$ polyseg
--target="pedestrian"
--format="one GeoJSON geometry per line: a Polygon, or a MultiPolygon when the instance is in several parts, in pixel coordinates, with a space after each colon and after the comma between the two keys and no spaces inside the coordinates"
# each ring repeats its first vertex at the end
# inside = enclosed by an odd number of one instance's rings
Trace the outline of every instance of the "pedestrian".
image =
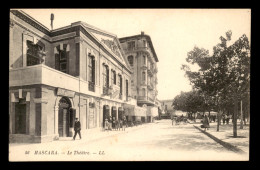
{"type": "Polygon", "coordinates": [[[79,118],[75,118],[74,129],[74,134],[75,132],[73,139],[74,141],[77,135],[78,133],[81,140],[81,132],[80,134],[81,129],[81,125],[79,120],[77,119],[79,118]]]}
{"type": "Polygon", "coordinates": [[[123,118],[122,125],[122,130],[125,131],[125,129],[127,122],[125,115],[123,118]]]}
{"type": "Polygon", "coordinates": [[[114,116],[112,119],[112,129],[116,129],[116,120],[114,116]]]}
{"type": "Polygon", "coordinates": [[[226,116],[226,114],[223,114],[222,116],[223,126],[225,124],[226,116]]]}
{"type": "Polygon", "coordinates": [[[112,116],[110,116],[108,121],[109,123],[108,130],[112,130],[112,116]]]}
{"type": "Polygon", "coordinates": [[[210,128],[209,123],[209,119],[207,115],[206,114],[203,118],[203,126],[201,127],[205,128],[204,130],[205,132],[207,128],[208,131],[209,126],[210,128]]]}
{"type": "Polygon", "coordinates": [[[227,125],[228,123],[229,125],[230,116],[229,114],[226,118],[227,125]]]}
{"type": "Polygon", "coordinates": [[[171,119],[172,121],[172,127],[173,125],[174,119],[173,115],[171,119]]]}
{"type": "Polygon", "coordinates": [[[105,120],[105,130],[108,130],[109,126],[109,123],[107,117],[105,120]]]}

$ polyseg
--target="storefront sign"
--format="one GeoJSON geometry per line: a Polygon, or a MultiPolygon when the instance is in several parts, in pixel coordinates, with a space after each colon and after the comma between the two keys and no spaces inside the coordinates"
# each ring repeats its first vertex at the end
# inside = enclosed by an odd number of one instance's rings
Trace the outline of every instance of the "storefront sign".
{"type": "Polygon", "coordinates": [[[70,97],[74,98],[75,94],[75,92],[63,89],[59,88],[58,87],[57,94],[57,95],[70,97]]]}

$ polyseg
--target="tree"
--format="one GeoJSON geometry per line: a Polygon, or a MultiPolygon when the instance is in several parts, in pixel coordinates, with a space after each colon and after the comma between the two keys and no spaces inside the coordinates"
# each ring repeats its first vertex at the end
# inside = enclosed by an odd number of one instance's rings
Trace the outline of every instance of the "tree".
{"type": "Polygon", "coordinates": [[[189,92],[181,92],[181,94],[176,96],[173,100],[172,107],[173,105],[175,110],[180,110],[188,113],[188,117],[192,120],[194,115],[194,122],[195,120],[195,113],[204,111],[203,109],[204,103],[203,98],[199,93],[199,91],[193,90],[189,92]]]}
{"type": "MultiPolygon", "coordinates": [[[[201,91],[204,96],[206,102],[209,98],[212,104],[214,102],[217,107],[218,113],[224,113],[230,110],[229,106],[232,105],[234,106],[233,122],[233,136],[236,137],[237,135],[237,122],[238,104],[238,100],[244,100],[249,93],[250,79],[250,50],[248,38],[244,34],[233,44],[229,46],[226,44],[231,41],[232,32],[228,31],[225,38],[221,36],[220,38],[221,42],[213,47],[213,53],[210,57],[208,50],[201,48],[195,47],[192,51],[188,52],[186,60],[189,64],[197,64],[201,68],[197,71],[191,71],[188,65],[182,65],[182,70],[184,70],[192,85],[197,89],[201,91]]],[[[217,131],[219,130],[219,120],[218,122],[217,131]]],[[[218,115],[218,119],[220,119],[221,115],[218,115]]]]}

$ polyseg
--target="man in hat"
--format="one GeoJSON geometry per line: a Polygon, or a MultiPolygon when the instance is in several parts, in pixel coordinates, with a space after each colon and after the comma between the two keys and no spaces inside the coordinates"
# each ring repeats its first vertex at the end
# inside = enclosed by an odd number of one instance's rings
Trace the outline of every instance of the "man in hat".
{"type": "Polygon", "coordinates": [[[74,141],[77,135],[78,132],[80,138],[81,140],[81,132],[80,134],[81,129],[81,125],[79,120],[77,119],[79,118],[75,118],[74,131],[75,131],[73,139],[74,141]]]}

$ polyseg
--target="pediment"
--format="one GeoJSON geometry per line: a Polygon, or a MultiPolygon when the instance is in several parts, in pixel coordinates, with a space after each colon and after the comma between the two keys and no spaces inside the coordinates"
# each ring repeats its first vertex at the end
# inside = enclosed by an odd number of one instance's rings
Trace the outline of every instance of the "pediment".
{"type": "Polygon", "coordinates": [[[89,33],[103,44],[103,46],[107,47],[108,51],[114,55],[121,63],[131,70],[131,68],[126,60],[125,56],[124,58],[124,53],[122,49],[119,41],[116,35],[101,30],[86,23],[81,22],[89,33]]]}

